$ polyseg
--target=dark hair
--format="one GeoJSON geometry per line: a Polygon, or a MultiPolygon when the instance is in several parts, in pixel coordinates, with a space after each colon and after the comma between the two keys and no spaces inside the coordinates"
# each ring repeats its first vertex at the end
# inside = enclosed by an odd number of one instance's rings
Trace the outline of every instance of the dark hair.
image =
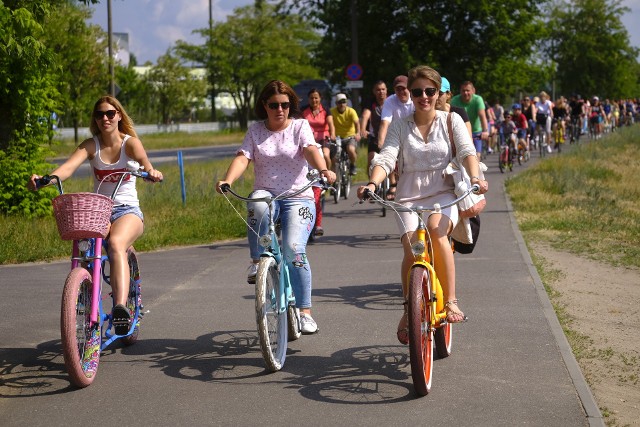
{"type": "Polygon", "coordinates": [[[307,97],[311,96],[314,93],[318,93],[322,99],[322,95],[318,89],[314,87],[308,92],[307,97]]]}
{"type": "Polygon", "coordinates": [[[254,111],[257,117],[262,120],[266,119],[268,117],[265,105],[268,99],[275,94],[280,94],[287,95],[289,99],[290,105],[288,117],[290,118],[299,115],[299,100],[297,95],[293,89],[283,81],[277,80],[272,80],[263,88],[256,102],[254,111]]]}

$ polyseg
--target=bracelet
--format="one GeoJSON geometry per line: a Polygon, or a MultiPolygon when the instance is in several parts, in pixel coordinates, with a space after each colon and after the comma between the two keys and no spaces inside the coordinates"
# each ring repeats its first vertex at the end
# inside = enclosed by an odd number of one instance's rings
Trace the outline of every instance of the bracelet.
{"type": "Polygon", "coordinates": [[[324,169],[320,170],[320,173],[327,171],[328,173],[328,169],[324,169]]]}
{"type": "Polygon", "coordinates": [[[378,186],[378,184],[372,181],[371,181],[367,183],[367,186],[371,184],[373,184],[376,189],[378,186]]]}
{"type": "Polygon", "coordinates": [[[479,180],[480,182],[481,178],[477,176],[472,176],[471,175],[470,180],[474,179],[474,178],[479,180]]]}

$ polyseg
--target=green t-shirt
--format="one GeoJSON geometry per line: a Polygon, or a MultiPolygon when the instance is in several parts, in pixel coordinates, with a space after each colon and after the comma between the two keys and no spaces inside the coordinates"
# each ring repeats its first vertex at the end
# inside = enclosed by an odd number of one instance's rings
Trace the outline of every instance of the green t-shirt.
{"type": "Polygon", "coordinates": [[[474,94],[471,99],[470,102],[465,104],[462,100],[460,95],[457,95],[452,98],[450,102],[451,105],[459,107],[464,108],[469,118],[472,128],[472,132],[475,133],[482,132],[482,124],[479,115],[479,110],[485,110],[485,104],[483,99],[481,96],[474,94]]]}
{"type": "Polygon", "coordinates": [[[355,110],[351,107],[347,107],[343,113],[338,112],[337,106],[330,110],[332,115],[335,128],[336,135],[342,138],[345,138],[356,135],[356,129],[355,124],[359,119],[357,114],[355,110]]]}

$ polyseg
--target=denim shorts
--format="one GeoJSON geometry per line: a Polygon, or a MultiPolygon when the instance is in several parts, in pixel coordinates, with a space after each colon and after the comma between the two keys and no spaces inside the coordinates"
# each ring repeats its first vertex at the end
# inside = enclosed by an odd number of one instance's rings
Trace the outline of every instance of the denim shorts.
{"type": "Polygon", "coordinates": [[[111,223],[115,222],[118,219],[124,215],[129,214],[133,214],[139,217],[144,222],[144,217],[142,212],[139,206],[117,205],[112,208],[112,213],[110,219],[111,223]]]}

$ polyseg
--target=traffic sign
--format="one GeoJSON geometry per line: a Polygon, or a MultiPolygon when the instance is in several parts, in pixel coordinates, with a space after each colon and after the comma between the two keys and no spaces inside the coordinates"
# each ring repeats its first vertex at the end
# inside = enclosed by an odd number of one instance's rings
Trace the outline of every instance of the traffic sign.
{"type": "Polygon", "coordinates": [[[358,64],[353,64],[347,65],[346,72],[346,78],[349,80],[359,80],[361,79],[363,75],[363,71],[362,67],[358,64]]]}

